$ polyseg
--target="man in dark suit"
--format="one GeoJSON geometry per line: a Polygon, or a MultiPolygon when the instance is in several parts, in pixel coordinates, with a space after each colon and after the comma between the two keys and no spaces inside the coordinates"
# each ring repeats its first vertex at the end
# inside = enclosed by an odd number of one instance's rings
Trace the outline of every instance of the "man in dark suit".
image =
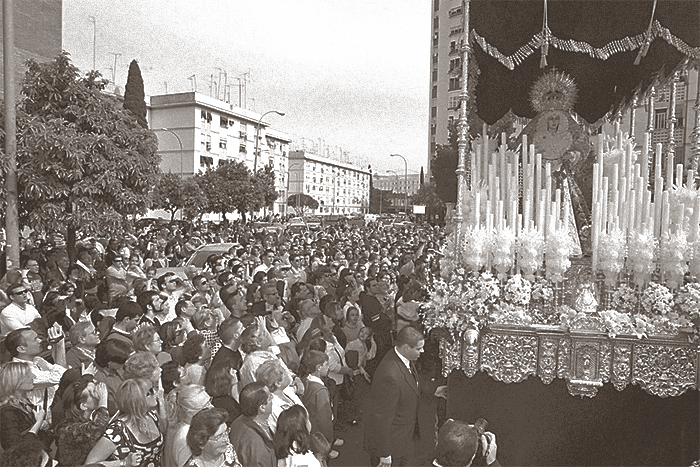
{"type": "Polygon", "coordinates": [[[397,335],[395,347],[387,352],[374,374],[364,417],[364,447],[370,454],[371,466],[389,467],[393,465],[398,466],[405,466],[412,453],[413,447],[413,437],[416,430],[420,392],[414,363],[423,351],[425,341],[423,335],[413,327],[404,327],[397,335]]]}

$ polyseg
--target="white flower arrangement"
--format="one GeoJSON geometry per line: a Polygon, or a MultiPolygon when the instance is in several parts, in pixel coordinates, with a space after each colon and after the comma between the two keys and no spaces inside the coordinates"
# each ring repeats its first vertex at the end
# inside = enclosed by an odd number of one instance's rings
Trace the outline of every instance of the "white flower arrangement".
{"type": "Polygon", "coordinates": [[[681,313],[688,315],[691,319],[696,319],[700,318],[700,284],[696,283],[690,283],[692,284],[687,284],[680,288],[680,289],[676,295],[675,300],[676,309],[681,313]]]}
{"type": "Polygon", "coordinates": [[[650,280],[655,268],[654,257],[658,245],[655,236],[650,232],[636,232],[631,234],[628,243],[627,266],[627,270],[633,274],[635,283],[640,287],[644,287],[650,280]]]}
{"type": "Polygon", "coordinates": [[[517,274],[508,279],[504,287],[504,297],[505,301],[512,305],[519,306],[527,306],[530,302],[532,294],[532,287],[530,282],[526,280],[519,274],[517,274]]]}
{"type": "Polygon", "coordinates": [[[604,273],[606,283],[610,286],[615,286],[618,276],[624,265],[626,240],[622,231],[616,228],[610,233],[601,232],[599,239],[599,268],[604,273]]]}
{"type": "Polygon", "coordinates": [[[515,241],[515,232],[509,228],[504,228],[497,232],[493,239],[492,248],[493,266],[498,272],[498,277],[500,280],[504,280],[509,269],[513,266],[515,241]]]}
{"type": "Polygon", "coordinates": [[[651,282],[643,292],[641,298],[641,302],[642,308],[647,315],[665,315],[672,311],[673,307],[673,295],[669,289],[665,286],[654,282],[651,282]]]}
{"type": "Polygon", "coordinates": [[[464,259],[465,265],[472,271],[478,272],[486,265],[490,244],[490,236],[486,228],[482,227],[470,227],[465,230],[463,243],[464,259]]]}
{"type": "Polygon", "coordinates": [[[683,276],[688,270],[688,261],[690,258],[690,246],[685,232],[681,229],[666,239],[662,239],[660,246],[659,255],[660,268],[662,272],[666,274],[666,283],[671,289],[676,289],[683,285],[683,276]]]}
{"type": "Polygon", "coordinates": [[[550,233],[547,238],[547,242],[545,254],[546,272],[547,278],[554,282],[559,282],[563,281],[563,277],[571,264],[569,258],[571,251],[571,244],[568,231],[564,229],[560,229],[550,233]]]}
{"type": "Polygon", "coordinates": [[[534,281],[534,275],[541,267],[543,263],[545,243],[543,233],[537,229],[521,231],[517,239],[517,243],[516,247],[518,255],[518,263],[524,277],[530,281],[534,281]]]}
{"type": "Polygon", "coordinates": [[[635,290],[625,284],[622,284],[613,292],[611,305],[614,310],[629,314],[633,314],[636,312],[639,302],[639,298],[635,290]]]}

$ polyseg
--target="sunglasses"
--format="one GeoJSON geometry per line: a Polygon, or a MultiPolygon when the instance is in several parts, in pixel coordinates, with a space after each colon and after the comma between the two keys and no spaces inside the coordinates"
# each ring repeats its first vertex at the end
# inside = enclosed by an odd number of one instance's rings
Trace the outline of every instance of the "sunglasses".
{"type": "Polygon", "coordinates": [[[29,293],[31,291],[24,289],[26,290],[22,290],[13,292],[13,295],[21,295],[29,293]]]}

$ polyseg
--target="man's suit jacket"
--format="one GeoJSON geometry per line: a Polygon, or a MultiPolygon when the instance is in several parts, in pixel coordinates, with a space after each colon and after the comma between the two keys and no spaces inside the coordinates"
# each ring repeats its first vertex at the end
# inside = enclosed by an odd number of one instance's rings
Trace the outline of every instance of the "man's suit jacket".
{"type": "Polygon", "coordinates": [[[391,455],[394,460],[409,455],[412,448],[414,431],[416,427],[420,392],[416,378],[401,360],[394,349],[390,349],[387,353],[375,372],[367,401],[364,417],[364,448],[371,454],[381,457],[391,455]]]}

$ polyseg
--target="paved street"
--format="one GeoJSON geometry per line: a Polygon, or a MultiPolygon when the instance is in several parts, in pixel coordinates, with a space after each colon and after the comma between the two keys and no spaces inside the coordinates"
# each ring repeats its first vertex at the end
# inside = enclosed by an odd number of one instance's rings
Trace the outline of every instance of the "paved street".
{"type": "MultiPolygon", "coordinates": [[[[430,380],[430,376],[421,375],[421,384],[422,392],[419,413],[419,419],[421,438],[417,445],[413,458],[408,465],[412,467],[423,466],[431,466],[434,450],[434,431],[436,407],[436,399],[433,395],[435,388],[435,383],[430,380]]],[[[362,421],[355,426],[344,425],[337,429],[339,437],[345,439],[345,444],[339,449],[340,457],[328,463],[330,467],[343,466],[350,467],[369,466],[369,455],[363,448],[363,430],[362,421]]]]}

